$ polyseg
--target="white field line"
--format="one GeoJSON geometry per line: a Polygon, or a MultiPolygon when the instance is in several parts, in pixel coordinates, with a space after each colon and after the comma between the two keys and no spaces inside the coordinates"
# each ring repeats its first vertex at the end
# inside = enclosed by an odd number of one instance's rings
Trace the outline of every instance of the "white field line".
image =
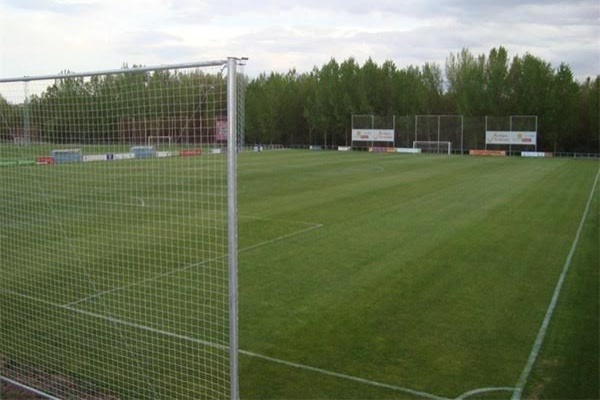
{"type": "Polygon", "coordinates": [[[527,382],[533,366],[535,363],[545,338],[546,333],[554,312],[565,279],[570,267],[572,259],[577,248],[578,242],[586,220],[587,216],[589,212],[600,174],[600,168],[597,173],[593,184],[582,216],[571,247],[565,262],[548,307],[544,318],[537,335],[526,364],[522,372],[512,397],[513,400],[521,400],[522,392],[527,382]]]}
{"type": "Polygon", "coordinates": [[[225,258],[228,255],[222,255],[204,261],[185,265],[181,267],[134,282],[95,293],[91,295],[74,301],[63,305],[65,307],[69,307],[109,294],[147,283],[155,280],[161,278],[173,275],[205,264],[225,258]]]}
{"type": "MultiPolygon", "coordinates": [[[[238,353],[249,357],[256,358],[290,367],[322,374],[333,377],[352,381],[368,385],[400,392],[433,400],[450,400],[449,398],[443,397],[428,393],[400,386],[394,385],[336,372],[327,370],[320,368],[263,355],[245,350],[239,349],[238,353]]],[[[126,326],[155,334],[202,345],[216,349],[225,351],[229,351],[229,346],[215,343],[151,327],[88,311],[82,310],[72,306],[57,304],[41,299],[9,290],[0,289],[0,291],[59,308],[84,315],[90,317],[100,319],[118,325],[126,326]]]]}
{"type": "Polygon", "coordinates": [[[409,388],[379,382],[346,374],[335,372],[312,366],[296,363],[259,354],[243,350],[239,350],[239,353],[247,356],[261,359],[295,368],[314,372],[329,376],[348,380],[364,384],[401,392],[429,399],[438,400],[448,400],[448,398],[439,396],[421,391],[414,390],[409,388]]]}
{"type": "Polygon", "coordinates": [[[307,226],[307,228],[292,232],[288,234],[277,237],[254,245],[248,246],[244,248],[239,250],[238,252],[243,252],[251,250],[284,240],[316,229],[321,228],[323,224],[301,221],[296,221],[276,219],[272,219],[250,216],[240,216],[240,218],[253,219],[257,219],[262,220],[283,222],[293,224],[303,225],[307,226]]]}
{"type": "MultiPolygon", "coordinates": [[[[226,254],[199,262],[188,264],[178,268],[147,278],[121,286],[98,292],[91,295],[63,305],[69,307],[109,294],[147,283],[155,280],[169,276],[222,259],[227,257],[229,255],[226,254]]],[[[295,223],[306,225],[310,225],[309,227],[256,244],[238,250],[238,253],[249,251],[261,247],[305,233],[323,226],[322,224],[295,221],[295,223]]]]}
{"type": "MultiPolygon", "coordinates": [[[[4,381],[11,384],[12,385],[19,387],[26,390],[30,392],[41,396],[48,400],[61,400],[51,395],[24,384],[13,380],[2,376],[1,374],[0,377],[0,381],[4,381]]],[[[2,394],[0,390],[0,399],[2,395],[2,394]]]]}
{"type": "Polygon", "coordinates": [[[456,398],[455,400],[463,400],[475,395],[479,395],[479,394],[503,391],[513,392],[517,389],[513,387],[487,387],[489,388],[484,388],[476,389],[466,392],[456,398]]]}

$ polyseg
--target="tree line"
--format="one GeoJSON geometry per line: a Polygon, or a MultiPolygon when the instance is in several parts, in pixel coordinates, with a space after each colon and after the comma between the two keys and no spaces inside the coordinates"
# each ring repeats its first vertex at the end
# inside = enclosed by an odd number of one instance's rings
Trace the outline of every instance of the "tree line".
{"type": "MultiPolygon", "coordinates": [[[[370,114],[383,117],[440,114],[459,114],[465,117],[480,118],[487,116],[538,115],[538,148],[545,151],[564,152],[600,152],[599,119],[600,75],[581,82],[576,81],[569,66],[563,62],[556,69],[549,63],[531,54],[510,58],[504,46],[476,56],[468,48],[447,57],[444,70],[436,63],[399,68],[390,60],[379,65],[370,58],[360,66],[353,57],[340,63],[334,59],[308,73],[298,73],[293,69],[286,73],[264,73],[248,83],[246,94],[245,132],[247,142],[290,144],[316,144],[330,146],[347,144],[351,125],[351,116],[357,114],[370,114]]],[[[484,130],[480,126],[478,135],[484,136],[484,130]]]]}
{"type": "MultiPolygon", "coordinates": [[[[409,144],[414,115],[463,115],[469,123],[470,147],[480,146],[485,129],[480,120],[485,116],[534,115],[538,117],[538,150],[559,152],[600,152],[600,75],[577,82],[568,64],[561,63],[557,68],[530,53],[510,58],[504,46],[490,50],[489,54],[475,55],[467,49],[448,55],[444,68],[435,63],[399,68],[391,60],[379,64],[369,59],[361,65],[352,57],[340,63],[334,59],[304,74],[293,69],[285,73],[263,73],[251,80],[244,76],[245,96],[243,113],[245,142],[249,144],[318,145],[328,146],[347,145],[351,133],[352,115],[373,115],[388,121],[395,115],[397,136],[403,135],[403,145],[409,144]]],[[[174,142],[208,142],[216,137],[216,122],[226,116],[225,77],[196,71],[173,71],[137,72],[124,65],[124,73],[86,78],[66,77],[57,80],[40,93],[30,94],[25,104],[12,104],[0,96],[0,141],[27,133],[34,140],[61,142],[117,140],[135,142],[152,135],[174,136],[174,142]]]]}
{"type": "Polygon", "coordinates": [[[152,72],[136,71],[137,67],[124,66],[122,72],[88,77],[70,77],[67,71],[52,83],[33,81],[28,83],[29,91],[37,84],[44,88],[41,92],[31,94],[21,104],[11,104],[0,96],[0,139],[40,142],[63,143],[145,143],[149,136],[169,136],[176,142],[195,143],[208,141],[215,138],[217,121],[226,118],[225,77],[220,74],[212,75],[198,70],[184,71],[161,70],[152,72]]]}

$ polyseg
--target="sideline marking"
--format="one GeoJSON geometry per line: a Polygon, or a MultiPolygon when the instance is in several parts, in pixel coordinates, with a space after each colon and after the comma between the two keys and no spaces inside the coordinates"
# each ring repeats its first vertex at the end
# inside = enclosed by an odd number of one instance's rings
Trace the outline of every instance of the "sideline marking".
{"type": "MultiPolygon", "coordinates": [[[[396,385],[388,384],[355,376],[327,370],[320,368],[263,355],[242,349],[238,349],[238,353],[249,357],[256,358],[275,363],[291,367],[364,384],[377,387],[405,393],[421,397],[432,400],[451,400],[451,398],[441,396],[396,385]]],[[[63,305],[54,303],[43,299],[5,289],[0,289],[1,292],[20,297],[50,306],[56,307],[91,317],[104,320],[114,324],[118,324],[165,336],[173,338],[203,345],[220,350],[228,351],[230,346],[215,343],[179,334],[108,316],[80,309],[68,304],[63,305]]],[[[455,400],[464,400],[471,396],[488,392],[503,391],[515,392],[518,388],[508,387],[491,387],[476,389],[464,393],[455,398],[455,400]]]]}
{"type": "Polygon", "coordinates": [[[456,398],[455,400],[463,400],[469,397],[474,395],[492,392],[501,391],[506,391],[513,392],[517,389],[513,387],[489,387],[485,388],[475,389],[464,393],[457,397],[456,398]]]}
{"type": "MultiPolygon", "coordinates": [[[[46,300],[36,298],[32,296],[15,292],[11,290],[0,290],[0,291],[51,306],[59,308],[106,321],[111,323],[125,326],[168,337],[203,345],[216,349],[225,351],[229,351],[229,346],[212,342],[175,333],[112,317],[84,310],[68,305],[56,304],[46,300]]],[[[339,378],[377,387],[396,391],[421,397],[432,400],[450,400],[450,398],[443,397],[428,393],[400,386],[384,383],[341,373],[331,371],[320,368],[263,355],[245,350],[238,349],[238,353],[246,356],[284,365],[295,368],[314,372],[333,377],[339,378]]]]}
{"type": "Polygon", "coordinates": [[[432,394],[403,387],[379,382],[367,379],[345,374],[331,371],[320,368],[279,359],[251,352],[243,350],[239,350],[239,353],[252,357],[261,359],[295,368],[319,373],[325,375],[348,380],[372,386],[393,390],[434,400],[449,400],[449,398],[439,396],[432,394]]]}
{"type": "MultiPolygon", "coordinates": [[[[4,376],[0,375],[0,381],[6,381],[6,382],[41,396],[48,400],[60,400],[60,399],[44,392],[34,388],[30,386],[13,380],[4,376]]],[[[1,396],[1,391],[0,394],[1,396]]]]}
{"type": "Polygon", "coordinates": [[[295,224],[308,226],[307,228],[292,232],[288,234],[282,235],[278,237],[246,247],[242,249],[238,250],[238,253],[247,251],[280,241],[323,227],[323,224],[301,221],[297,221],[277,219],[264,218],[252,216],[240,216],[240,218],[253,219],[268,221],[276,221],[283,222],[291,224],[295,224]]]}
{"type": "Polygon", "coordinates": [[[600,174],[600,168],[597,173],[591,190],[573,242],[560,275],[544,318],[526,364],[522,372],[512,397],[512,400],[521,400],[522,392],[527,382],[533,366],[534,365],[544,340],[549,324],[551,320],[565,279],[578,244],[579,239],[589,212],[600,174]]]}

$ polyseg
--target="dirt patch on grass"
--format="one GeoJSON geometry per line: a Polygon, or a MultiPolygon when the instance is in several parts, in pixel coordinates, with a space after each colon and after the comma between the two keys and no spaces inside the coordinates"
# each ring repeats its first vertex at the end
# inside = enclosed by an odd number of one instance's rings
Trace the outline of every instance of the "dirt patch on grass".
{"type": "MultiPolygon", "coordinates": [[[[47,371],[42,368],[30,366],[4,359],[0,357],[0,375],[22,384],[27,387],[34,388],[46,394],[86,400],[117,400],[119,397],[113,393],[92,383],[80,381],[63,375],[47,371]]],[[[44,399],[44,397],[28,390],[5,381],[0,380],[0,399],[28,400],[33,399],[44,399]]]]}

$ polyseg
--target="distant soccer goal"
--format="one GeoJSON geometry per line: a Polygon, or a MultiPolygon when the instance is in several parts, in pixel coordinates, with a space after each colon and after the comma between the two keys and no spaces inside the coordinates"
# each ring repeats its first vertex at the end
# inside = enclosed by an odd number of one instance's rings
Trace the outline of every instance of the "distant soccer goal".
{"type": "Polygon", "coordinates": [[[455,143],[454,151],[461,154],[464,152],[464,119],[462,115],[416,115],[414,126],[414,142],[431,143],[436,142],[440,143],[437,150],[442,150],[448,146],[444,143],[455,143]]]}
{"type": "Polygon", "coordinates": [[[146,145],[149,146],[159,147],[160,146],[171,146],[173,140],[172,136],[148,136],[146,141],[146,145]]]}
{"type": "Polygon", "coordinates": [[[422,153],[448,154],[448,155],[452,154],[452,143],[448,141],[413,141],[413,149],[420,149],[422,153]]]}

